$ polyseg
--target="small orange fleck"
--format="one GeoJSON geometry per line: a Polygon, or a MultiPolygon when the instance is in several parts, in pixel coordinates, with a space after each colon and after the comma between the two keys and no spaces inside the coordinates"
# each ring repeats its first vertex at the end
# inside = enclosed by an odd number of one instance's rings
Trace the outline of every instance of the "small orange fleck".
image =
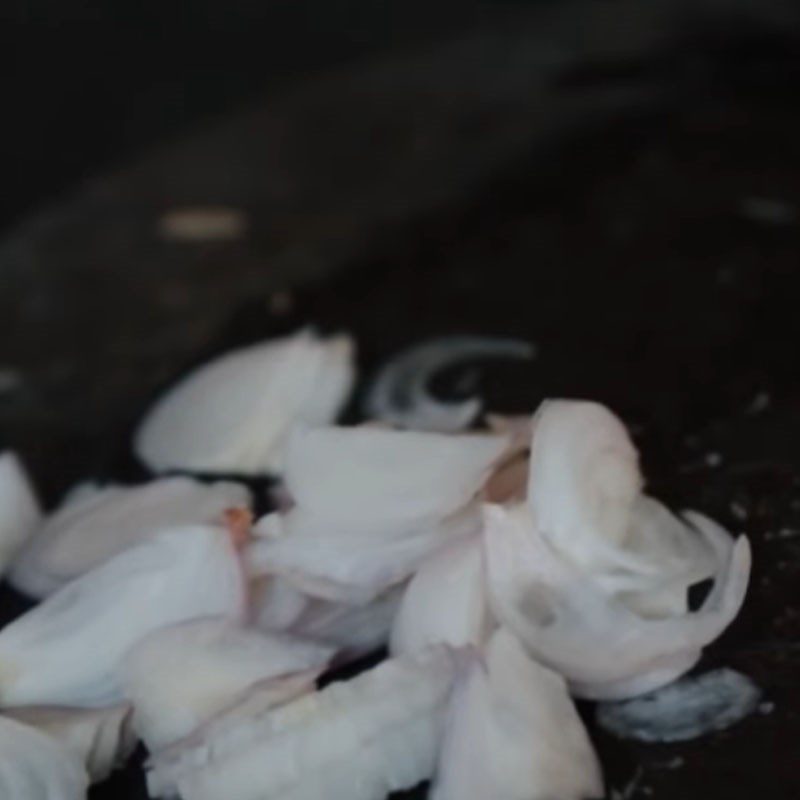
{"type": "Polygon", "coordinates": [[[236,507],[225,510],[223,514],[223,524],[227,529],[236,548],[241,549],[249,542],[252,524],[254,519],[253,514],[249,509],[242,507],[236,507]]]}

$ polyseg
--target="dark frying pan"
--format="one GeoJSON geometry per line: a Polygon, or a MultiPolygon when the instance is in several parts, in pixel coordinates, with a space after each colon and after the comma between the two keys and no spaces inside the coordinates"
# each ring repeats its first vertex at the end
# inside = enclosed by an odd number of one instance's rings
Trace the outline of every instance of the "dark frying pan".
{"type": "MultiPolygon", "coordinates": [[[[527,413],[545,396],[587,396],[608,403],[630,423],[642,448],[653,494],[706,511],[753,538],[756,566],[750,597],[734,627],[709,651],[700,669],[724,664],[750,675],[766,693],[761,711],[727,732],[679,745],[634,745],[593,730],[613,797],[664,800],[748,800],[767,787],[775,800],[800,797],[795,745],[800,735],[800,618],[795,608],[800,560],[800,446],[797,301],[800,246],[800,116],[795,97],[800,65],[791,6],[765,4],[757,17],[721,15],[713,2],[694,4],[691,13],[669,2],[576,2],[520,14],[439,43],[328,72],[275,95],[265,104],[97,181],[17,226],[0,246],[0,365],[15,378],[0,391],[0,444],[20,450],[51,501],[86,474],[135,478],[141,473],[128,454],[130,427],[154,393],[193,362],[219,350],[307,323],[350,330],[358,337],[365,376],[392,353],[423,338],[455,333],[512,335],[537,342],[540,354],[533,366],[495,365],[482,371],[487,406],[527,413]],[[247,234],[232,242],[186,244],[160,238],[156,221],[169,208],[211,203],[237,207],[251,220],[247,234]]],[[[139,771],[132,767],[92,793],[98,800],[140,800],[146,797],[139,771]]],[[[7,619],[23,604],[6,589],[1,604],[7,619]]],[[[456,383],[444,376],[436,389],[446,395],[456,383]]]]}

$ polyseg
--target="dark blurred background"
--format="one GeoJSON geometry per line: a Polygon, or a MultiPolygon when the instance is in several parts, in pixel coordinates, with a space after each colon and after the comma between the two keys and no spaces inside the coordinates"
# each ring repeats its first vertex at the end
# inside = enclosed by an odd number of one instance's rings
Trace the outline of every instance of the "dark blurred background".
{"type": "Polygon", "coordinates": [[[88,175],[121,163],[149,146],[180,134],[199,122],[246,103],[293,80],[347,61],[432,40],[494,19],[527,0],[336,0],[201,0],[185,3],[122,0],[106,3],[75,0],[7,0],[0,11],[0,27],[10,61],[5,71],[3,125],[7,138],[3,157],[7,189],[0,200],[0,220],[4,225],[88,175]]]}

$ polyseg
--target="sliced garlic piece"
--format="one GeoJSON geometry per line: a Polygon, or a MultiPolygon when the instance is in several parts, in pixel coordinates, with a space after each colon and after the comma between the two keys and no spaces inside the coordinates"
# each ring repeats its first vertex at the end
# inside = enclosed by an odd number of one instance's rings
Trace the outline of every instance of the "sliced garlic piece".
{"type": "Polygon", "coordinates": [[[354,381],[353,342],[347,335],[323,340],[307,330],[288,337],[260,343],[228,353],[194,370],[157,401],[137,430],[134,445],[138,457],[155,472],[178,469],[202,472],[233,473],[253,475],[280,472],[283,466],[285,441],[290,429],[298,423],[320,425],[332,422],[344,406],[354,381]]]}

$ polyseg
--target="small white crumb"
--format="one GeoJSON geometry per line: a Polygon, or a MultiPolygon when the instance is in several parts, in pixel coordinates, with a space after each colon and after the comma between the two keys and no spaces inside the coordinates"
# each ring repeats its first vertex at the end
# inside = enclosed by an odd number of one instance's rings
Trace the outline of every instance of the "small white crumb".
{"type": "Polygon", "coordinates": [[[777,534],[777,538],[783,539],[787,539],[794,538],[800,534],[799,530],[788,528],[781,528],[777,534]]]}
{"type": "Polygon", "coordinates": [[[723,460],[721,454],[716,452],[710,452],[705,455],[705,464],[710,467],[717,467],[721,465],[723,460]]]}
{"type": "Polygon", "coordinates": [[[731,512],[736,519],[743,521],[747,519],[748,515],[747,509],[741,504],[737,502],[732,502],[730,505],[731,512]]]}
{"type": "Polygon", "coordinates": [[[753,399],[747,409],[747,412],[751,414],[757,414],[762,412],[770,406],[771,400],[770,393],[761,391],[753,399]]]}
{"type": "Polygon", "coordinates": [[[271,313],[278,316],[287,314],[292,310],[294,303],[294,299],[292,293],[288,291],[280,291],[272,294],[268,299],[268,305],[271,313]]]}
{"type": "Polygon", "coordinates": [[[766,715],[770,714],[774,711],[775,707],[775,702],[767,701],[762,703],[758,705],[758,710],[762,715],[766,715]]]}
{"type": "Polygon", "coordinates": [[[677,756],[662,765],[666,769],[673,770],[681,768],[685,765],[685,760],[682,756],[677,756]]]}
{"type": "Polygon", "coordinates": [[[218,206],[174,208],[164,213],[158,221],[158,232],[161,237],[168,240],[195,243],[218,241],[228,241],[241,238],[246,232],[248,225],[247,215],[242,210],[230,207],[218,206]]]}
{"type": "Polygon", "coordinates": [[[20,373],[12,368],[0,367],[0,395],[7,394],[16,391],[22,384],[22,377],[20,373]]]}
{"type": "Polygon", "coordinates": [[[776,535],[774,532],[770,531],[766,531],[763,536],[764,541],[771,541],[778,537],[776,535]]]}
{"type": "Polygon", "coordinates": [[[740,213],[747,218],[757,222],[772,225],[789,225],[797,219],[797,209],[785,202],[771,198],[759,197],[746,197],[741,199],[739,206],[740,213]]]}

